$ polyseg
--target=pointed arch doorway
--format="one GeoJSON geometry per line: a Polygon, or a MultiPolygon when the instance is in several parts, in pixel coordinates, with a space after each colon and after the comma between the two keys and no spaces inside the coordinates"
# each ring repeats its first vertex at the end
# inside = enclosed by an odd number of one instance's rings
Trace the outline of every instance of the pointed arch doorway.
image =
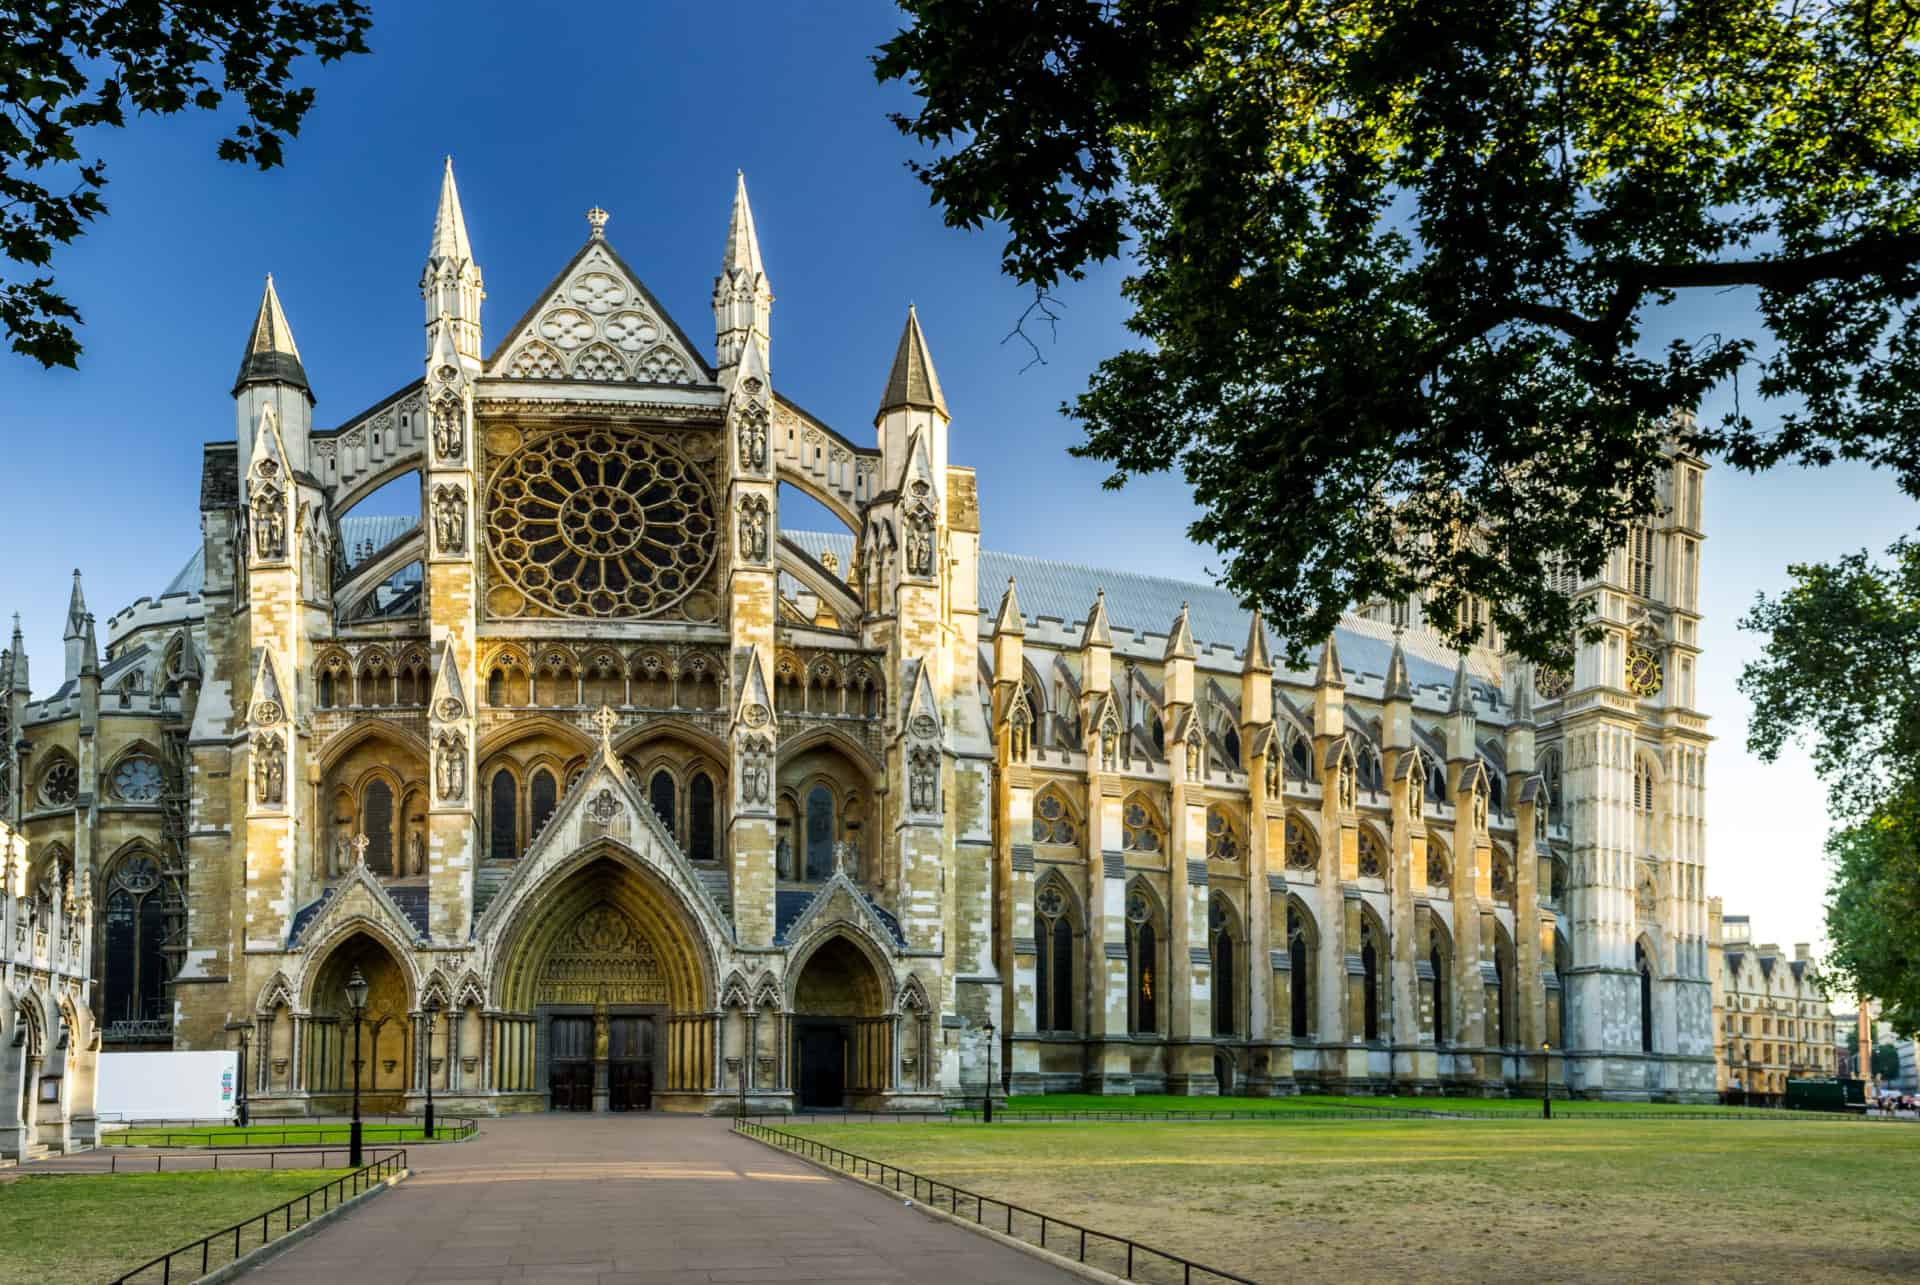
{"type": "Polygon", "coordinates": [[[710,948],[684,907],[658,878],[637,864],[609,854],[586,860],[530,908],[512,936],[502,986],[503,1007],[531,1028],[531,1051],[522,1083],[554,1111],[645,1111],[657,1106],[698,1110],[705,1104],[685,1099],[712,1092],[710,948]]]}
{"type": "Polygon", "coordinates": [[[793,1080],[799,1108],[834,1110],[857,1104],[887,1089],[893,1053],[891,1020],[887,1015],[886,989],[876,965],[847,935],[835,933],[807,957],[793,986],[793,1080]]]}

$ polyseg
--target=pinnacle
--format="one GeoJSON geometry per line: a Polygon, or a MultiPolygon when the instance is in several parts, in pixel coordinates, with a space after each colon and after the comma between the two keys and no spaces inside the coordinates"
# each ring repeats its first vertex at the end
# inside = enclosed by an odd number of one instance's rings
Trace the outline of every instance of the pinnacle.
{"type": "Polygon", "coordinates": [[[300,357],[271,276],[267,274],[261,300],[233,390],[236,395],[242,387],[257,383],[270,383],[287,385],[306,391],[311,401],[311,391],[300,357]]]}
{"type": "Polygon", "coordinates": [[[723,254],[723,271],[730,276],[743,271],[752,274],[764,274],[764,269],[757,234],[745,183],[743,171],[736,171],[736,185],[727,237],[723,254]]]}
{"type": "Polygon", "coordinates": [[[429,252],[429,261],[451,261],[455,263],[470,261],[472,254],[453,171],[451,155],[446,158],[431,246],[429,252]]]}
{"type": "Polygon", "coordinates": [[[876,419],[893,411],[912,408],[937,411],[943,418],[951,418],[915,309],[911,304],[876,419]]]}

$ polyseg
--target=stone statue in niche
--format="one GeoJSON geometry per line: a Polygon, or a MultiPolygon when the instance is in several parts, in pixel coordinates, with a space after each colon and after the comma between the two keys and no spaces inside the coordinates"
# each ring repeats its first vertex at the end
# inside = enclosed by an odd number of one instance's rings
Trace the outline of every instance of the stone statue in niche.
{"type": "Polygon", "coordinates": [[[1485,789],[1476,787],[1473,793],[1473,821],[1476,829],[1483,831],[1487,828],[1487,819],[1488,797],[1485,789]]]}
{"type": "Polygon", "coordinates": [[[1340,807],[1349,813],[1357,808],[1357,783],[1353,762],[1343,757],[1338,769],[1337,786],[1340,807]]]}
{"type": "Polygon", "coordinates": [[[264,463],[259,467],[263,478],[256,483],[252,505],[252,525],[255,555],[261,559],[276,560],[285,557],[286,541],[284,508],[280,489],[264,478],[270,476],[270,464],[264,463]]]}
{"type": "Polygon", "coordinates": [[[913,811],[925,813],[935,811],[937,793],[938,753],[929,747],[916,747],[909,755],[910,806],[913,811]]]}
{"type": "Polygon", "coordinates": [[[915,512],[908,516],[905,528],[905,552],[908,575],[925,578],[932,575],[933,534],[931,517],[924,512],[915,512]]]}
{"type": "Polygon", "coordinates": [[[1186,744],[1186,764],[1187,780],[1198,782],[1201,778],[1202,752],[1201,743],[1197,737],[1190,737],[1186,744]]]}
{"type": "Polygon", "coordinates": [[[447,732],[439,738],[437,761],[437,783],[442,800],[454,801],[464,798],[466,790],[466,748],[463,735],[457,732],[447,732]]]}
{"type": "Polygon", "coordinates": [[[419,829],[414,829],[408,835],[407,868],[408,874],[417,875],[426,873],[426,856],[423,835],[419,829]]]}
{"type": "Polygon", "coordinates": [[[440,552],[444,554],[458,554],[464,552],[466,518],[466,503],[463,491],[456,485],[443,485],[436,488],[434,503],[434,523],[436,540],[440,552]]]}
{"type": "Polygon", "coordinates": [[[433,412],[433,432],[436,453],[444,460],[459,461],[464,453],[463,417],[461,403],[457,395],[450,392],[441,397],[435,404],[433,412]]]}
{"type": "Polygon", "coordinates": [[[741,785],[743,802],[750,804],[766,804],[769,796],[769,758],[772,747],[765,736],[749,736],[742,741],[742,758],[741,785]]]}
{"type": "Polygon", "coordinates": [[[284,802],[285,772],[284,743],[278,734],[268,733],[257,737],[254,744],[256,802],[265,805],[279,806],[284,802]]]}
{"type": "Polygon", "coordinates": [[[768,433],[765,416],[756,408],[750,408],[742,412],[739,429],[739,443],[741,459],[746,467],[756,470],[764,469],[766,462],[768,433]]]}
{"type": "Polygon", "coordinates": [[[352,865],[354,861],[351,837],[344,831],[337,836],[334,846],[332,867],[329,872],[332,877],[344,874],[352,865]]]}
{"type": "Polygon", "coordinates": [[[751,495],[742,500],[739,522],[740,549],[744,557],[755,562],[764,562],[767,556],[769,539],[767,505],[763,496],[751,495]]]}

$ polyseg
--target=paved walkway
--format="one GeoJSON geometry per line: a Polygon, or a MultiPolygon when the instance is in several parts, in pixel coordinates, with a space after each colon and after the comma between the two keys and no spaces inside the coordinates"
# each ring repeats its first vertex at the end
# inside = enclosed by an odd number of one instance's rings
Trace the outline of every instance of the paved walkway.
{"type": "Polygon", "coordinates": [[[480,1285],[487,1282],[568,1282],[580,1285],[652,1285],[656,1282],[845,1281],[910,1283],[985,1282],[1054,1285],[1079,1279],[978,1234],[925,1217],[890,1196],[826,1174],[772,1149],[731,1134],[725,1121],[655,1116],[539,1115],[484,1121],[477,1139],[456,1145],[409,1147],[413,1177],[248,1276],[249,1285],[351,1282],[355,1285],[480,1285]]]}

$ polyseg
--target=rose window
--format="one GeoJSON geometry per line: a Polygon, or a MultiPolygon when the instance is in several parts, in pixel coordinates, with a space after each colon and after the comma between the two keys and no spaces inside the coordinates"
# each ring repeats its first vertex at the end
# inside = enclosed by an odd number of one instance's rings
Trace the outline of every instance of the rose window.
{"type": "Polygon", "coordinates": [[[69,759],[59,759],[47,770],[41,781],[41,795],[44,802],[50,805],[60,806],[72,803],[77,794],[78,776],[75,764],[69,759]]]}
{"type": "Polygon", "coordinates": [[[490,550],[500,573],[531,600],[562,615],[599,618],[655,616],[678,604],[704,580],[718,552],[715,500],[706,478],[685,454],[656,438],[582,429],[564,430],[535,439],[503,464],[491,482],[486,523],[490,550]]]}
{"type": "Polygon", "coordinates": [[[1627,686],[1634,695],[1644,698],[1656,695],[1663,685],[1663,675],[1661,663],[1653,651],[1642,646],[1633,646],[1628,649],[1626,668],[1627,686]]]}
{"type": "Polygon", "coordinates": [[[113,778],[114,793],[121,799],[132,802],[150,802],[159,798],[162,787],[162,778],[159,766],[153,759],[138,754],[123,760],[116,769],[113,778]]]}

